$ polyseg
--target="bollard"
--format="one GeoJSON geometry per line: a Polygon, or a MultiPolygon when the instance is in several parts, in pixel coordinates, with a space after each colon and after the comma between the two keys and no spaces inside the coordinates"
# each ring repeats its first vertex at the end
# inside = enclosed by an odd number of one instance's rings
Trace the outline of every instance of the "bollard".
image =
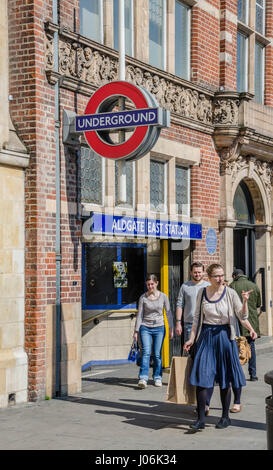
{"type": "Polygon", "coordinates": [[[273,450],[273,370],[265,374],[264,379],[267,384],[271,385],[272,389],[272,395],[266,398],[266,416],[267,438],[267,446],[268,450],[273,450]]]}

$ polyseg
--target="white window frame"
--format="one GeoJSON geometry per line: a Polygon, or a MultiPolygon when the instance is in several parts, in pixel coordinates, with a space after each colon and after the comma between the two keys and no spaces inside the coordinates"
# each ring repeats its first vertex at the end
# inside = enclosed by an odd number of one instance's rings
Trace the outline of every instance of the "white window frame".
{"type": "MultiPolygon", "coordinates": [[[[162,43],[163,51],[163,70],[166,70],[167,64],[167,11],[166,0],[163,0],[163,45],[162,43]]],[[[153,66],[155,65],[151,64],[150,51],[150,38],[149,40],[149,63],[153,66]]],[[[149,33],[150,31],[150,19],[149,21],[149,33]]],[[[149,8],[150,6],[150,0],[149,1],[149,8]]],[[[160,68],[159,66],[155,66],[155,67],[160,68]]]]}
{"type": "MultiPolygon", "coordinates": [[[[155,209],[153,205],[152,207],[151,200],[150,198],[150,211],[149,212],[166,214],[168,211],[167,202],[167,192],[168,186],[167,188],[168,182],[168,161],[164,159],[161,159],[155,156],[151,155],[150,160],[150,166],[152,161],[162,163],[164,164],[164,200],[163,204],[164,208],[163,210],[155,209]]],[[[150,197],[151,191],[151,187],[149,196],[150,197]]],[[[150,178],[150,184],[151,182],[151,176],[150,178]]]]}
{"type": "Polygon", "coordinates": [[[238,20],[239,21],[246,25],[249,25],[249,0],[246,0],[246,22],[245,22],[240,19],[239,18],[237,14],[238,20]]]}
{"type": "MultiPolygon", "coordinates": [[[[136,187],[136,176],[135,161],[133,161],[132,164],[132,193],[133,191],[132,198],[132,205],[130,205],[127,203],[118,203],[116,200],[116,196],[115,198],[115,207],[118,208],[123,208],[128,209],[130,210],[135,208],[136,187]]],[[[117,190],[119,191],[119,186],[120,182],[118,179],[117,182],[115,177],[114,195],[115,194],[116,195],[116,184],[118,184],[118,186],[117,190]]],[[[115,165],[117,162],[118,161],[115,161],[115,165]]]]}
{"type": "MultiPolygon", "coordinates": [[[[191,194],[190,189],[190,178],[191,174],[190,167],[188,167],[176,161],[175,166],[175,194],[176,208],[176,212],[178,216],[185,216],[190,217],[191,203],[190,198],[191,194]],[[183,168],[187,170],[187,178],[188,192],[187,196],[188,202],[187,207],[187,211],[182,211],[182,213],[178,212],[178,204],[176,198],[176,168],[178,167],[183,168]]],[[[183,205],[183,209],[185,206],[186,205],[183,205]]]]}
{"type": "MultiPolygon", "coordinates": [[[[129,56],[134,57],[134,51],[135,47],[134,40],[134,14],[135,0],[129,0],[131,5],[131,16],[130,20],[131,24],[131,38],[132,54],[129,56]]],[[[113,3],[113,16],[114,14],[114,1],[113,3]]],[[[126,50],[126,46],[125,44],[125,48],[126,50]]],[[[118,49],[118,48],[116,49],[117,51],[118,49]]],[[[118,41],[119,43],[119,38],[118,41]]],[[[120,0],[116,0],[118,1],[120,0]]],[[[115,48],[115,44],[114,47],[115,48]]]]}
{"type": "MultiPolygon", "coordinates": [[[[262,49],[262,68],[261,72],[262,80],[262,87],[261,92],[262,98],[262,102],[258,101],[260,104],[264,104],[264,100],[265,84],[265,46],[261,43],[259,41],[255,41],[255,54],[256,52],[256,44],[258,44],[262,49]]],[[[255,55],[254,76],[254,79],[256,83],[256,54],[255,55]]],[[[255,92],[256,90],[256,84],[255,82],[254,84],[255,92]]]]}
{"type": "MultiPolygon", "coordinates": [[[[102,45],[104,42],[104,15],[103,6],[104,0],[99,0],[99,11],[100,25],[99,38],[98,43],[99,41],[102,45]]],[[[94,39],[89,37],[91,36],[84,36],[87,37],[92,40],[96,40],[94,39]]],[[[82,35],[85,35],[83,34],[85,33],[81,32],[82,35]]],[[[80,32],[81,30],[81,24],[80,26],[80,32]]],[[[92,2],[92,0],[88,0],[91,2],[92,2]]]]}
{"type": "MultiPolygon", "coordinates": [[[[246,45],[245,62],[245,69],[246,71],[244,79],[244,89],[239,91],[240,92],[248,92],[248,70],[249,62],[248,58],[249,52],[249,39],[248,35],[243,32],[239,30],[238,29],[237,33],[246,38],[246,45]]],[[[237,67],[238,65],[238,58],[237,60],[237,67]]],[[[238,52],[238,47],[237,48],[237,54],[238,52]]],[[[238,41],[237,40],[237,44],[238,46],[238,41]]],[[[237,86],[238,88],[238,84],[237,82],[237,86]]]]}
{"type": "MultiPolygon", "coordinates": [[[[180,77],[190,81],[191,60],[191,9],[189,5],[185,2],[181,0],[175,0],[175,5],[177,1],[178,2],[182,4],[188,9],[188,14],[187,12],[188,17],[187,19],[188,25],[188,29],[187,33],[188,37],[187,39],[188,43],[188,48],[187,53],[188,57],[187,66],[187,76],[185,77],[180,77]]],[[[176,29],[175,32],[175,41],[174,46],[176,43],[176,29]]],[[[175,75],[176,73],[176,63],[174,64],[175,70],[175,75]]],[[[176,52],[175,50],[175,54],[176,56],[176,52]]],[[[179,76],[181,75],[176,75],[179,76]]]]}
{"type": "Polygon", "coordinates": [[[265,23],[266,19],[266,0],[263,0],[263,7],[261,7],[258,3],[257,5],[257,0],[256,0],[255,5],[255,30],[260,34],[265,35],[265,31],[266,25],[265,23]],[[256,19],[256,11],[257,7],[263,10],[263,31],[261,32],[257,30],[256,19]]]}

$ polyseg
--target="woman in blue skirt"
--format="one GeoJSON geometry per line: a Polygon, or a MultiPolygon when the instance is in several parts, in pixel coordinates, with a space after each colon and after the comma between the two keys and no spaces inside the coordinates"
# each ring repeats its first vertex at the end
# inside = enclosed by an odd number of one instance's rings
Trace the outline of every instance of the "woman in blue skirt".
{"type": "Polygon", "coordinates": [[[222,416],[215,428],[222,429],[230,425],[229,412],[231,397],[231,387],[238,388],[246,385],[245,377],[239,359],[237,345],[235,340],[236,332],[236,317],[249,330],[249,334],[252,339],[256,339],[257,335],[248,321],[248,298],[251,291],[242,292],[243,304],[235,290],[224,285],[224,270],[220,264],[212,264],[207,270],[208,277],[211,285],[199,291],[197,298],[196,307],[190,338],[184,345],[184,349],[188,352],[196,339],[196,352],[190,377],[190,384],[196,387],[198,420],[190,426],[194,430],[205,429],[205,409],[207,393],[207,389],[213,387],[215,383],[219,384],[222,407],[222,416]]]}

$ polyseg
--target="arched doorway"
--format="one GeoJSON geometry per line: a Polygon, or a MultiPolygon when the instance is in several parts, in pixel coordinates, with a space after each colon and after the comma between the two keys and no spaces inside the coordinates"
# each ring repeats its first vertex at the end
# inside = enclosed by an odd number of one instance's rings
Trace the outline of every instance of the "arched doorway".
{"type": "Polygon", "coordinates": [[[256,269],[255,231],[255,216],[253,200],[249,189],[247,185],[244,181],[241,181],[236,190],[233,203],[234,210],[237,223],[233,232],[234,268],[241,268],[247,276],[254,281],[256,269]]]}

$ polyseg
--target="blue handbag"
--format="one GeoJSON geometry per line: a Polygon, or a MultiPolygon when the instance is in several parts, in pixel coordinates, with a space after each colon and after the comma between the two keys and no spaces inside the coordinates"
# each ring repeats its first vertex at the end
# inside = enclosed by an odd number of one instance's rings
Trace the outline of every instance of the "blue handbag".
{"type": "Polygon", "coordinates": [[[128,357],[128,361],[133,362],[137,362],[138,364],[138,359],[140,355],[140,349],[138,344],[136,340],[134,339],[132,343],[130,351],[128,357]]]}

